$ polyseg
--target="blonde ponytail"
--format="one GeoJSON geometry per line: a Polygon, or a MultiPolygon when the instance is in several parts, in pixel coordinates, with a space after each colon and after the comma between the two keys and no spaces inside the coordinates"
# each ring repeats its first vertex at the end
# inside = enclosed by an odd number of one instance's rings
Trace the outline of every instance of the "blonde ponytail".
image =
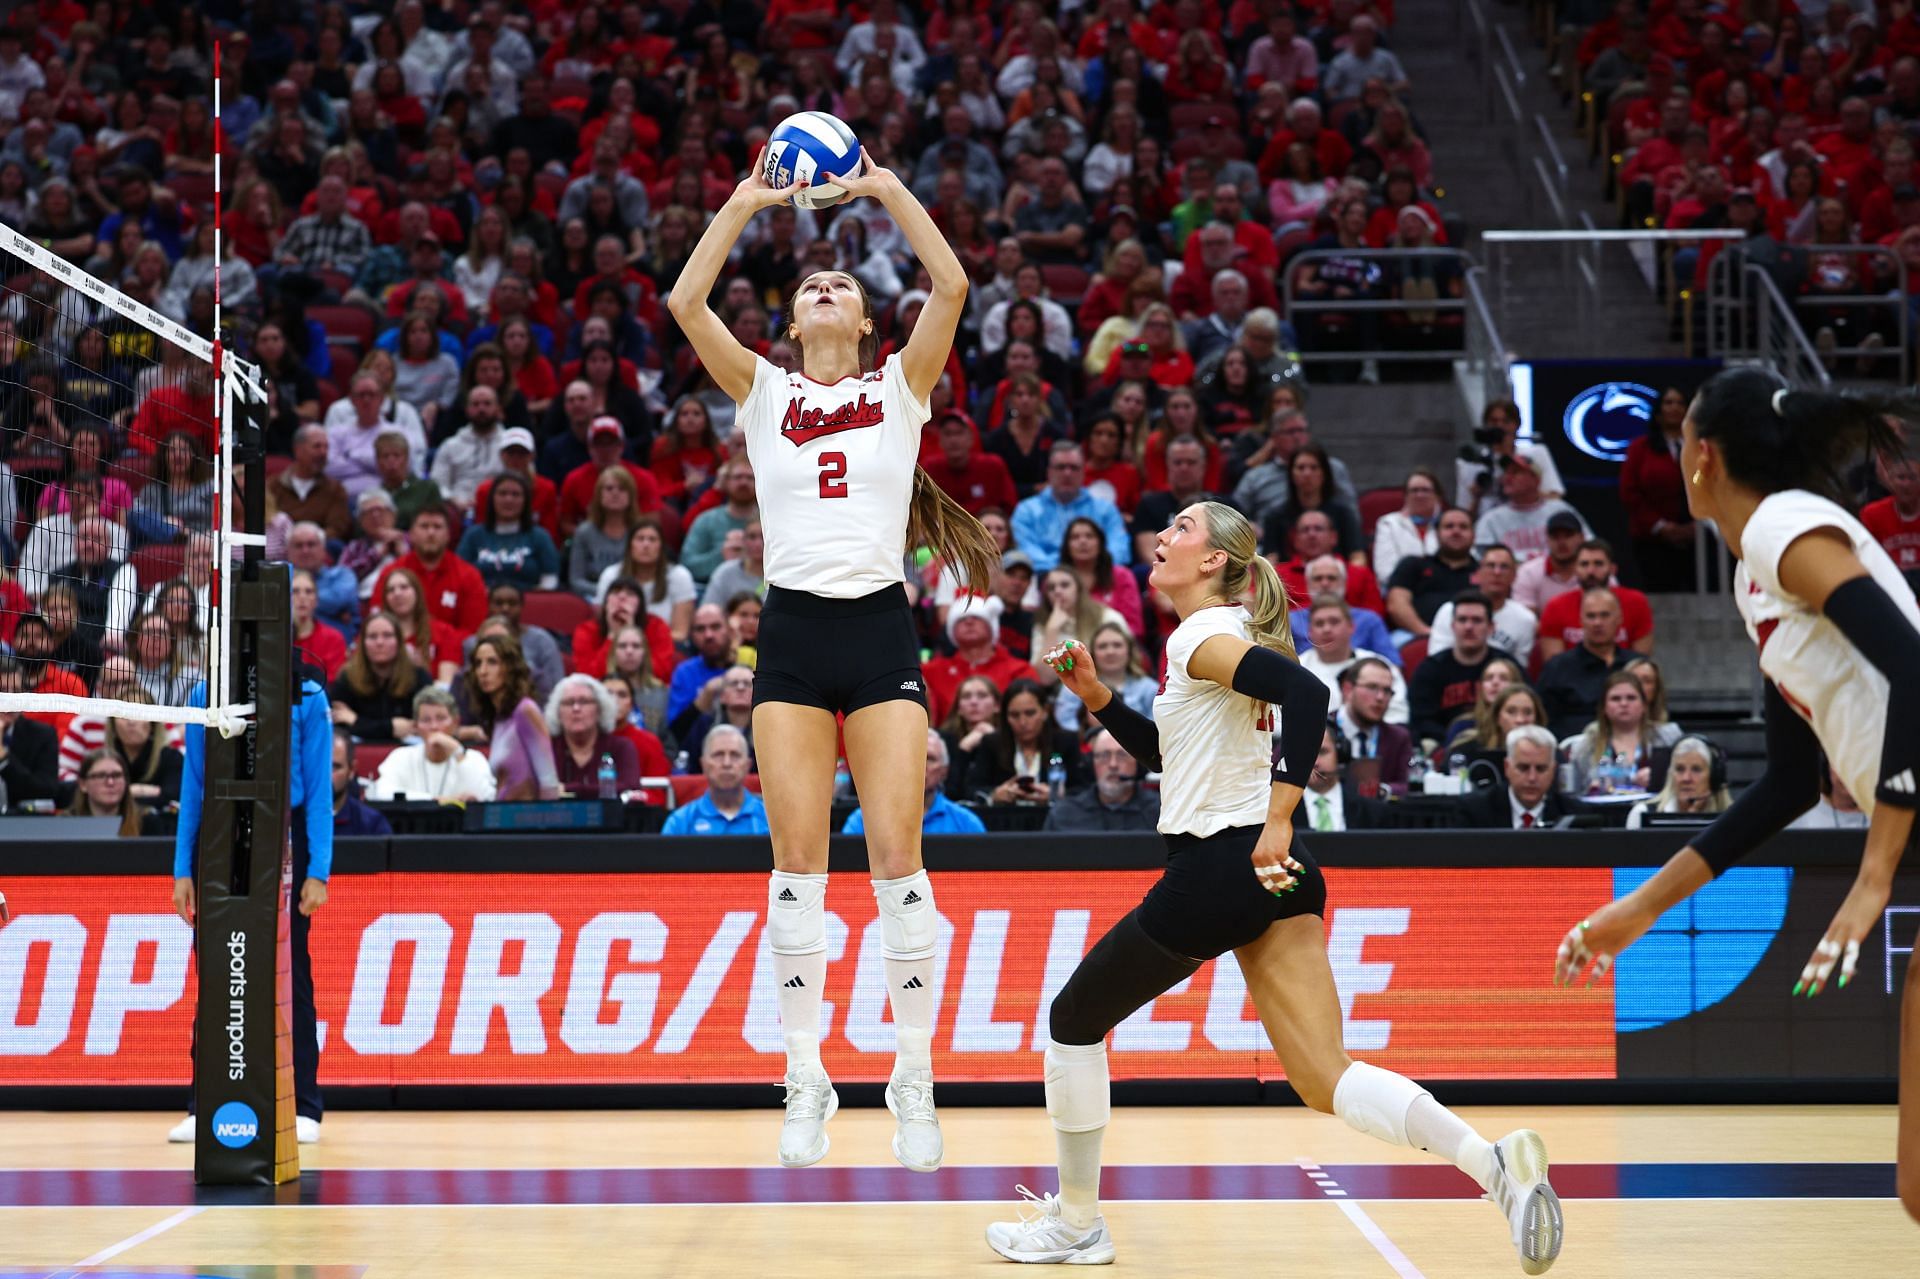
{"type": "Polygon", "coordinates": [[[1258,553],[1258,537],[1251,523],[1236,508],[1214,501],[1200,503],[1208,528],[1210,548],[1225,552],[1229,561],[1220,574],[1221,591],[1229,601],[1244,601],[1251,588],[1252,600],[1249,609],[1254,642],[1296,659],[1296,651],[1290,620],[1291,605],[1284,583],[1271,563],[1258,553]]]}
{"type": "Polygon", "coordinates": [[[1263,556],[1256,554],[1250,562],[1253,594],[1253,602],[1250,609],[1252,638],[1261,645],[1281,652],[1290,658],[1298,658],[1290,618],[1290,603],[1285,586],[1273,565],[1263,556]]]}
{"type": "Polygon", "coordinates": [[[906,550],[910,553],[921,547],[930,547],[948,564],[967,588],[983,596],[991,592],[994,573],[1001,559],[998,543],[979,521],[945,492],[921,466],[915,465],[906,550]]]}

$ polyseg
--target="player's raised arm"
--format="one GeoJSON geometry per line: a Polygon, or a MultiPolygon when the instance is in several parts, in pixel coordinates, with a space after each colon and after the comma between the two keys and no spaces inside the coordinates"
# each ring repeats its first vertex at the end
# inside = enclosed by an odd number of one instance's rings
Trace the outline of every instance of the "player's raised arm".
{"type": "Polygon", "coordinates": [[[708,304],[708,299],[742,231],[754,215],[762,209],[788,201],[805,183],[779,188],[770,187],[761,176],[761,159],[757,156],[748,173],[709,224],[677,280],[669,298],[669,309],[704,366],[721,390],[737,402],[744,401],[752,389],[755,374],[754,355],[734,338],[708,304]]]}
{"type": "Polygon", "coordinates": [[[933,287],[912,335],[901,353],[901,366],[913,395],[923,400],[930,395],[947,365],[969,288],[967,273],[943,234],[916,197],[892,171],[877,166],[862,147],[862,173],[836,179],[836,183],[855,196],[869,196],[879,201],[900,227],[916,257],[928,272],[933,287]]]}

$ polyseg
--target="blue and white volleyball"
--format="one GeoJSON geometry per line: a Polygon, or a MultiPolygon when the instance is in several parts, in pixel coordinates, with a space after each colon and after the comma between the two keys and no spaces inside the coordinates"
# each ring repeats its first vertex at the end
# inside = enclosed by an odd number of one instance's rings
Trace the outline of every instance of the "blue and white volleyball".
{"type": "Polygon", "coordinates": [[[824,209],[849,199],[848,193],[831,180],[842,175],[857,172],[861,162],[860,144],[851,129],[834,115],[816,111],[805,111],[788,116],[772,130],[764,153],[762,178],[772,187],[783,188],[804,179],[810,185],[793,196],[795,206],[810,209],[824,209]]]}

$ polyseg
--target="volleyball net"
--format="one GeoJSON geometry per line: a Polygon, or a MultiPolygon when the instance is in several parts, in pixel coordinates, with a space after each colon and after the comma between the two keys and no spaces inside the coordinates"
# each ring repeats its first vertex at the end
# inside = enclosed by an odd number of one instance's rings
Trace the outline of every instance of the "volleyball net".
{"type": "Polygon", "coordinates": [[[9,227],[0,224],[0,550],[13,568],[0,575],[0,711],[200,723],[233,735],[253,706],[230,676],[231,570],[247,548],[265,545],[260,532],[237,528],[236,458],[256,452],[266,391],[258,367],[234,358],[217,340],[211,296],[192,300],[186,325],[157,309],[167,259],[158,245],[142,242],[125,261],[105,264],[142,297],[121,290],[9,227]]]}

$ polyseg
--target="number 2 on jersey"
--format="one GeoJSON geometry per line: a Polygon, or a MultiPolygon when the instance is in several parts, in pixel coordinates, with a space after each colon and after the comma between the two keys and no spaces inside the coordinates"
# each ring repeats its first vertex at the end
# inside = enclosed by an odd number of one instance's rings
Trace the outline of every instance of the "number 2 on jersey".
{"type": "Polygon", "coordinates": [[[824,452],[817,458],[821,469],[819,477],[819,496],[823,499],[846,498],[849,491],[845,479],[847,471],[847,458],[843,452],[824,452]]]}

